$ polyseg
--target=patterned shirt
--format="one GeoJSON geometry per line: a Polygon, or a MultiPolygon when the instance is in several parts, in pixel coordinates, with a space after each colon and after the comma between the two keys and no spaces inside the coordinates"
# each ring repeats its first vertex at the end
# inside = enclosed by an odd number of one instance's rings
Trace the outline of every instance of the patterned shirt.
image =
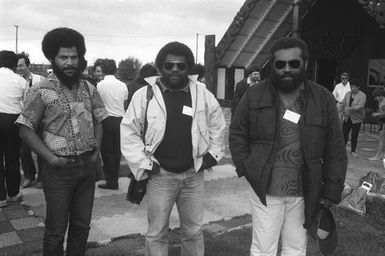
{"type": "Polygon", "coordinates": [[[28,91],[25,102],[25,108],[15,123],[24,125],[34,130],[41,124],[42,130],[42,142],[55,154],[61,156],[72,156],[81,154],[96,148],[97,144],[94,131],[94,124],[99,123],[108,116],[100,96],[94,87],[84,80],[80,80],[76,95],[67,87],[60,82],[53,73],[48,76],[48,79],[39,84],[28,91]]]}
{"type": "MultiPolygon", "coordinates": [[[[300,136],[299,124],[294,123],[283,118],[286,109],[281,101],[280,106],[279,142],[279,149],[273,166],[271,179],[268,190],[268,194],[275,196],[303,196],[302,175],[302,169],[304,164],[304,160],[302,150],[300,136]]],[[[286,108],[297,113],[300,113],[300,101],[299,97],[292,105],[286,108]]]]}

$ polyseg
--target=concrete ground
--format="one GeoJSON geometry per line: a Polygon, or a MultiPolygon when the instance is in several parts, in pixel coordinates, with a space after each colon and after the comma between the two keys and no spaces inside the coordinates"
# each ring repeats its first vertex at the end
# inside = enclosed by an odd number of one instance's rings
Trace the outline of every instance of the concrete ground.
{"type": "MultiPolygon", "coordinates": [[[[122,176],[119,180],[119,190],[112,191],[96,188],[95,195],[95,200],[89,238],[89,243],[95,245],[105,244],[117,238],[135,234],[145,234],[147,227],[146,213],[147,201],[146,195],[140,206],[132,204],[125,199],[129,178],[122,176]]],[[[31,252],[37,253],[41,250],[45,213],[45,203],[43,194],[41,189],[31,187],[23,190],[25,200],[20,204],[14,204],[0,210],[0,255],[35,255],[31,252]]],[[[228,145],[226,145],[226,155],[214,169],[211,173],[205,172],[205,201],[204,224],[220,220],[228,220],[241,215],[250,214],[248,199],[249,187],[245,179],[237,177],[232,163],[228,145]]],[[[358,145],[358,158],[352,157],[350,153],[350,144],[348,143],[347,148],[349,160],[346,183],[353,187],[357,186],[360,178],[370,171],[376,171],[385,177],[385,169],[381,161],[370,161],[365,158],[375,155],[377,144],[377,137],[376,132],[370,134],[368,125],[365,130],[361,129],[358,145]]],[[[170,220],[170,228],[179,227],[179,221],[176,209],[174,207],[170,220]]],[[[228,125],[230,121],[230,112],[229,108],[223,108],[228,125]]],[[[122,161],[122,166],[126,164],[122,161]]]]}

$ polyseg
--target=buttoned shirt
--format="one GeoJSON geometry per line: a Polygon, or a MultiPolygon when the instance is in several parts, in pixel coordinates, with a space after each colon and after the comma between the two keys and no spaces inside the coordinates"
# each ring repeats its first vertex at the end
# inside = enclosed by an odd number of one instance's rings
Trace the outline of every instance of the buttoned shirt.
{"type": "Polygon", "coordinates": [[[27,80],[29,87],[31,87],[36,84],[43,81],[43,79],[46,79],[42,76],[37,74],[30,73],[30,77],[27,80]]]}
{"type": "Polygon", "coordinates": [[[21,77],[15,73],[10,69],[3,67],[0,70],[0,113],[13,114],[20,114],[22,110],[23,105],[22,103],[27,87],[26,81],[21,77]]]}
{"type": "Polygon", "coordinates": [[[338,103],[342,103],[343,100],[347,92],[351,91],[350,87],[350,83],[348,81],[347,84],[345,86],[341,83],[337,84],[332,92],[335,98],[335,99],[338,103]]]}
{"type": "Polygon", "coordinates": [[[124,107],[124,103],[128,98],[128,90],[126,84],[120,81],[111,75],[106,75],[104,79],[97,84],[97,89],[102,99],[109,116],[122,117],[125,112],[124,107]]]}
{"type": "Polygon", "coordinates": [[[27,94],[25,102],[25,108],[19,117],[16,122],[26,126],[35,131],[41,122],[43,128],[42,139],[44,144],[55,154],[61,156],[70,156],[79,155],[88,151],[94,150],[97,146],[94,129],[94,124],[99,123],[108,116],[101,98],[95,87],[84,80],[80,80],[77,88],[76,95],[67,87],[61,83],[55,75],[51,73],[46,80],[30,89],[27,94]]]}

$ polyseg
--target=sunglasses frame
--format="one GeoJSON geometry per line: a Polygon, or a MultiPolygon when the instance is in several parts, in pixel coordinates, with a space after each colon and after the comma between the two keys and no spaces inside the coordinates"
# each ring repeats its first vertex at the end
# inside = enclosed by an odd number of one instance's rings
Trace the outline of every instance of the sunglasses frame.
{"type": "Polygon", "coordinates": [[[294,69],[298,69],[301,65],[301,60],[297,59],[293,59],[295,60],[286,61],[280,60],[275,60],[274,63],[274,68],[278,69],[276,70],[280,70],[284,69],[288,64],[290,68],[294,69]],[[281,67],[277,67],[277,63],[283,63],[285,64],[281,67]],[[298,67],[297,64],[293,64],[296,63],[298,62],[298,67]]]}
{"type": "Polygon", "coordinates": [[[179,71],[183,71],[187,70],[187,63],[183,62],[164,62],[163,64],[163,68],[168,71],[170,71],[176,66],[179,71]],[[169,64],[171,64],[173,65],[169,68],[168,68],[165,66],[169,64]],[[179,67],[181,66],[182,64],[184,68],[179,67]]]}

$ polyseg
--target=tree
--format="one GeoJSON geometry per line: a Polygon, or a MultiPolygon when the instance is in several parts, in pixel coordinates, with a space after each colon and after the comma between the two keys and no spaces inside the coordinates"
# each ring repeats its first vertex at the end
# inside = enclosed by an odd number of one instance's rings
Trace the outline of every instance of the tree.
{"type": "Polygon", "coordinates": [[[129,81],[134,79],[136,75],[139,71],[142,64],[137,58],[131,57],[129,57],[125,59],[120,61],[118,66],[118,70],[117,73],[119,78],[125,82],[129,81]]]}

